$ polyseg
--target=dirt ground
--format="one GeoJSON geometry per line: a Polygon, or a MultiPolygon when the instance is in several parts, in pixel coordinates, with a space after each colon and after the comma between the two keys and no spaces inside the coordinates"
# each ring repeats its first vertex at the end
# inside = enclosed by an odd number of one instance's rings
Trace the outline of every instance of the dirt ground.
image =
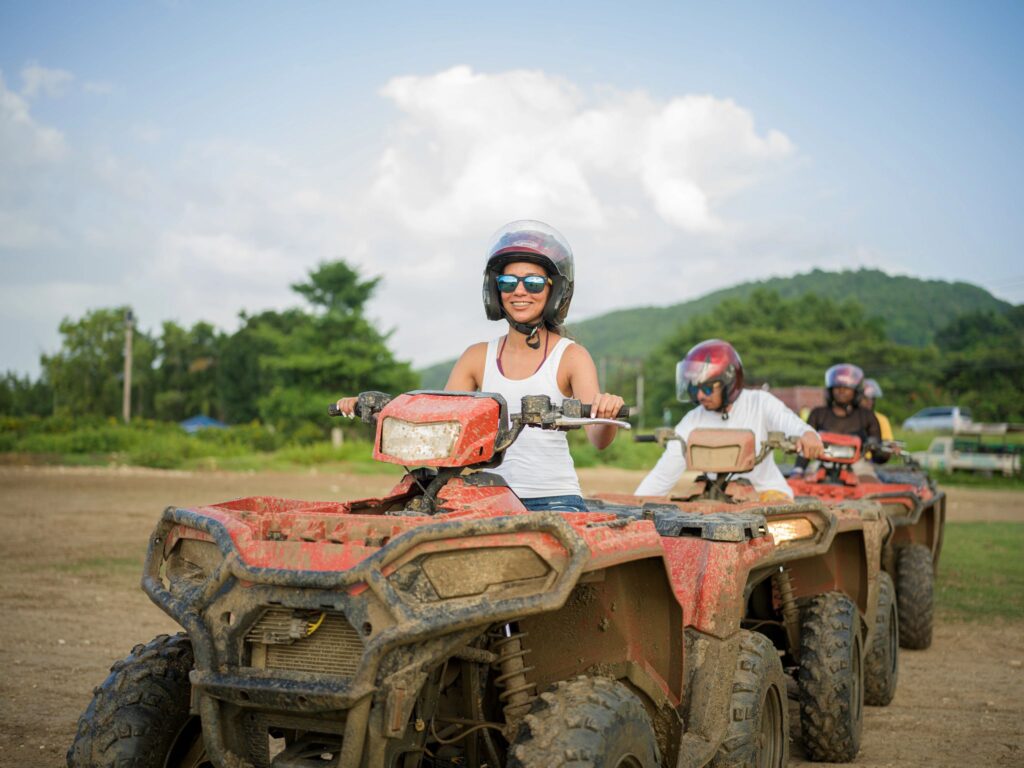
{"type": "MultiPolygon", "coordinates": [[[[134,469],[27,468],[0,467],[0,714],[0,766],[25,768],[61,766],[74,733],[76,721],[112,662],[159,632],[175,632],[176,626],[138,589],[141,561],[149,534],[163,506],[220,501],[247,495],[270,495],[309,499],[349,498],[385,492],[395,478],[375,475],[189,473],[134,469]]],[[[903,652],[898,693],[889,708],[867,708],[863,743],[857,766],[1024,766],[1024,616],[1020,621],[985,625],[938,623],[934,647],[927,652],[903,652]]],[[[949,520],[1024,520],[1024,493],[951,489],[949,520]]],[[[586,492],[633,490],[641,473],[618,470],[582,470],[581,477],[586,492]]],[[[795,745],[793,765],[806,765],[795,745]]]]}

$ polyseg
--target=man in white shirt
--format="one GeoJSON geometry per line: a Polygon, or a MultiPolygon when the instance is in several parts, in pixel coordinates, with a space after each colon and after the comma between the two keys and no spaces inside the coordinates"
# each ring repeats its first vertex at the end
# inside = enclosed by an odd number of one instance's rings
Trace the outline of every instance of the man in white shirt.
{"type": "MultiPolygon", "coordinates": [[[[823,445],[817,433],[774,396],[764,391],[743,389],[743,367],[739,355],[731,345],[724,341],[712,339],[696,345],[676,367],[677,398],[683,402],[695,401],[700,405],[688,412],[674,429],[685,442],[692,430],[699,428],[724,428],[747,429],[754,433],[758,450],[770,431],[778,431],[790,436],[799,436],[798,445],[801,454],[811,459],[817,458],[823,450],[823,445]]],[[[644,496],[660,496],[669,494],[687,467],[680,441],[670,441],[658,462],[637,488],[634,494],[644,496]]],[[[768,456],[750,472],[743,475],[765,500],[792,498],[793,493],[776,465],[772,456],[768,456]]]]}

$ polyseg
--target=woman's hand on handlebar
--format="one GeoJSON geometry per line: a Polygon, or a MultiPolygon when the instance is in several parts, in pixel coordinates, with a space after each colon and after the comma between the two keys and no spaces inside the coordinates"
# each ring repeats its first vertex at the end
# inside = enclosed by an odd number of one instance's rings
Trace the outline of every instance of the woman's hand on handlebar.
{"type": "Polygon", "coordinates": [[[624,399],[616,395],[605,393],[599,393],[592,399],[590,414],[591,418],[596,418],[615,419],[619,417],[619,413],[625,404],[624,399]]]}
{"type": "Polygon", "coordinates": [[[818,459],[824,451],[824,445],[819,435],[815,431],[811,430],[804,433],[799,439],[797,445],[799,451],[802,456],[810,460],[818,459]]]}
{"type": "Polygon", "coordinates": [[[358,401],[358,397],[346,397],[338,400],[336,405],[341,415],[351,418],[355,417],[355,408],[358,401]]]}

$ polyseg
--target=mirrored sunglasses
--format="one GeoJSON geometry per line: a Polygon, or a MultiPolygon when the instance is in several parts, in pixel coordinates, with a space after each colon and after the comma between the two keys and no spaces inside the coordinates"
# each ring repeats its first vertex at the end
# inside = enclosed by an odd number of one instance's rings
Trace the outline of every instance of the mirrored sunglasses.
{"type": "Polygon", "coordinates": [[[696,400],[698,391],[702,393],[706,396],[711,396],[719,382],[715,381],[715,382],[706,383],[701,385],[692,384],[688,385],[688,393],[691,399],[696,400]]]}
{"type": "Polygon", "coordinates": [[[498,275],[496,279],[498,290],[503,293],[511,293],[515,291],[521,281],[527,293],[536,294],[542,292],[546,286],[552,282],[550,278],[538,275],[517,276],[513,275],[498,275]]]}

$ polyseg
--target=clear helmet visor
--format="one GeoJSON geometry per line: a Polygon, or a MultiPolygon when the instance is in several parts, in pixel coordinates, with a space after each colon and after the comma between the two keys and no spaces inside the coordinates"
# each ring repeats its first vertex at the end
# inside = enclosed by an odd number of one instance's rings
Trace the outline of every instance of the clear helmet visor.
{"type": "Polygon", "coordinates": [[[847,363],[843,363],[830,367],[825,376],[825,384],[827,388],[844,387],[856,390],[861,384],[864,378],[863,371],[857,366],[847,363]]]}
{"type": "Polygon", "coordinates": [[[697,388],[704,384],[712,382],[718,372],[708,357],[702,360],[685,359],[676,364],[676,387],[677,399],[682,402],[697,402],[696,397],[697,388]]]}
{"type": "Polygon", "coordinates": [[[574,262],[571,248],[564,236],[548,224],[534,220],[516,220],[505,225],[492,235],[488,251],[488,264],[497,257],[506,257],[508,261],[514,261],[514,254],[526,254],[546,259],[557,272],[570,283],[574,280],[574,262]]]}

